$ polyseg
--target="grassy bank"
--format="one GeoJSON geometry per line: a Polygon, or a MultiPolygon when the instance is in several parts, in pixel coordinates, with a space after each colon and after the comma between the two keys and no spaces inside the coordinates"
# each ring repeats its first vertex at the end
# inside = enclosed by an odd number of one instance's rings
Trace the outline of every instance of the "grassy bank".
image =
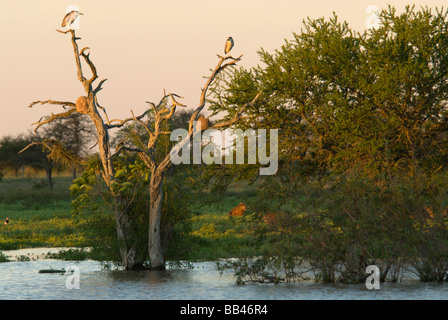
{"type": "MultiPolygon", "coordinates": [[[[445,178],[438,185],[434,180],[430,185],[433,196],[424,195],[412,182],[413,189],[407,189],[405,184],[382,193],[378,186],[360,181],[340,185],[336,188],[315,192],[309,188],[302,194],[311,202],[305,211],[285,202],[282,207],[272,203],[279,211],[278,222],[269,226],[252,211],[256,195],[254,187],[238,184],[231,186],[225,196],[219,197],[209,192],[202,193],[191,216],[186,222],[174,226],[176,230],[165,255],[166,261],[214,261],[227,258],[243,258],[238,261],[232,259],[228,265],[221,265],[222,270],[232,269],[241,283],[249,279],[259,281],[295,281],[302,278],[299,268],[309,269],[310,262],[317,281],[357,283],[366,279],[365,267],[370,264],[378,265],[382,271],[382,281],[398,281],[404,266],[411,266],[422,281],[448,281],[448,274],[446,197],[445,178]],[[240,202],[246,202],[248,209],[243,217],[229,217],[228,212],[240,202]],[[253,261],[246,258],[258,257],[253,261]]],[[[109,213],[92,215],[86,214],[71,216],[70,177],[55,178],[56,188],[50,192],[39,179],[4,179],[0,184],[0,207],[2,219],[9,217],[11,223],[7,226],[0,225],[0,250],[40,247],[93,247],[92,251],[75,249],[52,255],[55,259],[114,261],[117,257],[116,241],[114,220],[109,213]]],[[[0,253],[0,263],[8,260],[0,253]]]]}
{"type": "Polygon", "coordinates": [[[71,198],[69,188],[72,179],[68,177],[54,177],[54,190],[49,190],[44,179],[38,178],[4,178],[0,183],[0,217],[2,221],[8,216],[10,223],[6,226],[2,224],[0,228],[0,250],[8,250],[37,247],[76,246],[88,246],[89,244],[79,227],[83,223],[78,219],[71,218],[70,209],[71,198]]]}
{"type": "Polygon", "coordinates": [[[239,197],[227,196],[219,203],[205,206],[196,214],[191,219],[190,224],[191,231],[182,235],[181,241],[174,241],[167,254],[167,258],[174,257],[181,260],[188,260],[192,261],[203,260],[215,260],[221,258],[227,258],[245,255],[254,255],[258,245],[257,240],[250,224],[252,217],[251,215],[240,217],[229,217],[228,212],[236,205],[240,202],[239,197]]]}

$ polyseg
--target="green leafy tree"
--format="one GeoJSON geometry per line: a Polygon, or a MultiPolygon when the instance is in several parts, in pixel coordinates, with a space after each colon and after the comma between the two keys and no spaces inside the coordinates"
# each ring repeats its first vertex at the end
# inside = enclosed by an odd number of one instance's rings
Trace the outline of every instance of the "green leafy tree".
{"type": "Polygon", "coordinates": [[[391,6],[380,14],[380,27],[360,34],[353,31],[346,22],[340,22],[335,15],[327,21],[323,18],[306,21],[304,29],[272,54],[260,49],[261,66],[247,70],[242,68],[227,73],[216,83],[212,108],[216,114],[225,110],[233,109],[242,100],[261,89],[264,94],[260,100],[261,108],[248,108],[249,119],[238,124],[241,128],[280,128],[279,152],[284,164],[294,161],[294,166],[299,168],[300,177],[327,174],[345,174],[362,175],[384,180],[400,174],[415,174],[419,169],[429,173],[445,168],[447,123],[448,45],[446,11],[431,12],[428,8],[416,12],[413,7],[408,7],[404,13],[398,15],[391,6]]]}
{"type": "MultiPolygon", "coordinates": [[[[336,281],[336,274],[342,263],[346,272],[340,276],[347,281],[360,281],[366,260],[381,257],[399,265],[399,259],[414,257],[419,251],[428,254],[436,238],[441,241],[430,260],[438,263],[438,280],[445,276],[442,249],[445,245],[441,235],[446,235],[446,226],[440,221],[431,226],[429,232],[414,228],[413,219],[427,219],[427,208],[439,196],[446,202],[446,194],[430,187],[446,172],[447,145],[448,57],[448,11],[409,7],[400,15],[391,7],[380,12],[380,27],[360,33],[353,31],[346,22],[339,21],[337,17],[304,20],[304,29],[272,54],[262,49],[259,53],[262,64],[250,69],[239,68],[221,76],[213,89],[212,108],[215,114],[233,109],[244,99],[259,90],[263,91],[258,108],[248,108],[246,120],[236,124],[241,128],[279,128],[279,170],[275,176],[265,178],[258,197],[252,207],[254,211],[282,214],[285,223],[275,228],[277,237],[273,252],[282,252],[280,243],[288,243],[286,253],[288,257],[306,254],[319,270],[319,277],[325,281],[336,281]],[[409,239],[404,243],[398,238],[409,239]],[[378,229],[371,226],[384,226],[378,229]]],[[[227,182],[245,174],[258,178],[253,166],[228,166],[216,169],[210,174],[228,178],[217,181],[227,182]]],[[[444,211],[437,205],[439,214],[444,211]]]]}

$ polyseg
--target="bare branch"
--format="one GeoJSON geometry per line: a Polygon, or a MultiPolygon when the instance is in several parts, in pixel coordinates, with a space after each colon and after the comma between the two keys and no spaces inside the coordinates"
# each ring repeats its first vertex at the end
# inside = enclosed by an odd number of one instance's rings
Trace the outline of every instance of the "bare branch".
{"type": "Polygon", "coordinates": [[[121,145],[114,153],[107,158],[107,160],[111,160],[117,156],[123,151],[127,151],[140,153],[144,153],[144,151],[138,148],[134,148],[123,145],[121,145]]]}
{"type": "Polygon", "coordinates": [[[72,36],[71,39],[72,44],[74,52],[75,59],[77,67],[77,74],[79,81],[83,84],[85,89],[88,94],[89,92],[89,88],[88,84],[86,87],[86,78],[83,76],[81,64],[79,57],[79,51],[78,46],[76,41],[80,38],[77,38],[74,30],[70,29],[66,32],[61,32],[65,34],[65,33],[70,32],[72,36]]]}
{"type": "MultiPolygon", "coordinates": [[[[150,137],[150,139],[153,139],[153,134],[149,128],[148,127],[148,121],[145,123],[139,119],[135,117],[133,112],[131,109],[132,119],[130,120],[133,120],[138,123],[142,125],[145,130],[147,131],[150,137]]],[[[137,136],[139,135],[134,132],[134,135],[137,136]]]]}
{"type": "Polygon", "coordinates": [[[153,103],[149,101],[146,101],[146,103],[147,103],[151,106],[154,113],[155,115],[156,111],[156,105],[153,103]]]}
{"type": "MultiPolygon", "coordinates": [[[[149,113],[152,111],[149,109],[148,109],[140,115],[138,116],[134,116],[133,113],[132,109],[131,112],[131,113],[133,116],[131,118],[127,118],[123,120],[119,119],[114,119],[110,121],[110,123],[115,122],[117,122],[117,124],[110,124],[109,123],[108,128],[119,128],[125,125],[127,122],[139,120],[141,119],[149,113]]],[[[153,107],[154,111],[156,107],[155,106],[153,103],[146,101],[153,107]]]]}
{"type": "MultiPolygon", "coordinates": [[[[166,99],[166,98],[170,97],[173,99],[173,103],[174,103],[178,106],[187,107],[182,104],[178,102],[174,99],[174,97],[181,98],[183,97],[173,93],[168,93],[170,94],[164,94],[164,95],[161,99],[157,105],[156,106],[153,102],[147,101],[146,101],[152,108],[152,110],[148,109],[138,116],[134,116],[134,114],[131,118],[127,118],[123,120],[119,119],[115,119],[111,120],[109,125],[108,126],[109,130],[111,128],[119,128],[123,126],[128,122],[132,121],[136,121],[140,120],[146,116],[146,115],[152,111],[155,115],[163,104],[166,99]],[[116,124],[110,124],[114,122],[116,122],[116,124]]],[[[133,113],[132,111],[131,109],[131,113],[133,113]]]]}
{"type": "Polygon", "coordinates": [[[182,104],[177,102],[174,98],[174,97],[178,98],[183,99],[183,97],[173,93],[170,93],[166,94],[164,89],[164,93],[163,96],[159,102],[157,106],[153,103],[149,101],[146,101],[146,103],[150,104],[153,108],[155,113],[161,106],[162,106],[166,98],[171,97],[174,102],[178,105],[184,107],[186,107],[182,104]]]}
{"type": "Polygon", "coordinates": [[[98,146],[99,140],[99,139],[97,139],[94,145],[89,148],[89,150],[92,150],[97,144],[98,146]]]}
{"type": "Polygon", "coordinates": [[[179,97],[178,95],[169,93],[169,95],[165,94],[161,101],[160,100],[159,106],[162,104],[166,97],[170,97],[172,101],[172,104],[170,109],[165,108],[161,109],[153,106],[154,112],[154,133],[151,134],[150,129],[145,126],[148,132],[150,132],[150,138],[147,144],[148,151],[154,148],[158,138],[159,134],[167,134],[166,131],[161,132],[160,129],[162,122],[167,121],[172,118],[175,112],[177,106],[186,107],[175,99],[175,97],[179,97]]]}
{"type": "MultiPolygon", "coordinates": [[[[142,117],[135,117],[127,118],[123,120],[119,119],[115,119],[111,120],[109,125],[107,127],[108,129],[115,128],[120,128],[124,126],[127,122],[133,121],[136,119],[140,119],[145,115],[142,115],[142,117]],[[117,122],[117,124],[112,124],[113,122],[117,122]]],[[[148,111],[147,110],[144,114],[148,113],[148,111]]],[[[132,109],[131,112],[132,114],[132,109]]]]}
{"type": "Polygon", "coordinates": [[[183,104],[178,102],[175,98],[175,97],[178,98],[182,99],[184,98],[176,94],[169,93],[169,95],[171,98],[173,102],[176,106],[185,107],[187,106],[183,104]]]}
{"type": "Polygon", "coordinates": [[[198,106],[193,113],[190,119],[189,124],[189,133],[192,134],[193,132],[193,122],[196,121],[200,113],[205,106],[207,90],[216,76],[223,70],[230,66],[234,65],[241,60],[242,54],[238,58],[234,58],[230,56],[224,57],[217,55],[219,59],[218,64],[212,72],[207,81],[205,85],[201,90],[200,102],[198,106]],[[230,62],[223,64],[226,60],[230,60],[230,62]]]}
{"type": "Polygon", "coordinates": [[[51,99],[43,101],[35,101],[31,103],[28,107],[31,108],[35,105],[37,104],[41,104],[41,105],[46,104],[61,105],[64,109],[66,105],[74,108],[76,107],[76,104],[72,102],[64,101],[49,100],[51,99]]]}
{"type": "Polygon", "coordinates": [[[230,56],[226,57],[223,57],[219,55],[216,55],[221,59],[219,60],[223,59],[223,61],[230,60],[232,60],[221,67],[220,66],[221,70],[217,71],[219,72],[223,69],[228,67],[228,66],[236,64],[239,60],[240,61],[243,55],[241,55],[237,58],[234,58],[230,56]]]}
{"type": "Polygon", "coordinates": [[[89,47],[85,47],[81,50],[80,55],[86,55],[84,56],[89,57],[90,53],[86,54],[84,54],[85,49],[86,50],[90,50],[90,48],[89,47]]]}
{"type": "Polygon", "coordinates": [[[167,115],[163,116],[161,115],[162,111],[159,114],[159,118],[160,116],[161,120],[169,120],[174,114],[175,110],[177,106],[186,107],[186,106],[176,101],[173,94],[169,94],[172,100],[172,105],[170,110],[163,110],[163,112],[169,112],[167,115]]]}
{"type": "Polygon", "coordinates": [[[62,34],[66,34],[71,31],[69,30],[71,29],[69,29],[65,31],[63,31],[56,29],[56,31],[62,33],[62,34]]]}
{"type": "Polygon", "coordinates": [[[104,79],[100,81],[97,86],[93,91],[94,94],[96,94],[100,91],[102,90],[102,86],[107,79],[104,79]]]}
{"type": "MultiPolygon", "coordinates": [[[[171,165],[171,152],[177,152],[182,149],[185,144],[190,142],[195,135],[200,133],[194,134],[194,129],[193,131],[189,131],[188,135],[171,149],[170,154],[167,155],[159,165],[157,169],[158,171],[162,172],[171,165]]],[[[251,102],[247,103],[241,107],[232,119],[220,122],[209,128],[210,129],[216,129],[225,127],[230,126],[238,121],[242,118],[242,115],[248,106],[254,107],[253,106],[260,96],[262,91],[259,91],[255,98],[251,102]]]]}
{"type": "MultiPolygon", "coordinates": [[[[235,64],[241,59],[242,55],[238,58],[228,57],[223,57],[218,55],[219,61],[217,65],[208,79],[205,85],[201,90],[201,97],[199,106],[195,110],[190,119],[189,124],[189,132],[187,136],[180,142],[174,146],[171,152],[175,152],[179,150],[187,143],[189,143],[194,136],[194,131],[193,124],[196,120],[205,105],[206,92],[213,80],[217,75],[220,72],[226,68],[235,64]],[[226,60],[232,60],[224,65],[223,64],[226,60]]],[[[246,108],[253,105],[258,99],[262,92],[263,91],[259,91],[255,98],[251,102],[244,105],[239,109],[232,119],[218,123],[209,128],[214,129],[220,128],[231,125],[235,123],[242,118],[242,115],[246,108]]],[[[159,165],[157,169],[160,173],[170,166],[171,162],[170,154],[169,153],[159,165]]]]}
{"type": "Polygon", "coordinates": [[[37,130],[43,125],[47,123],[49,123],[59,118],[67,117],[71,115],[72,113],[76,112],[76,109],[72,109],[68,111],[63,113],[57,114],[50,114],[52,115],[44,120],[42,118],[38,121],[32,124],[33,125],[37,125],[35,129],[34,130],[35,133],[37,133],[37,130]]]}
{"type": "MultiPolygon", "coordinates": [[[[90,52],[86,54],[85,51],[91,49],[88,47],[86,47],[81,50],[80,54],[85,60],[89,66],[91,70],[92,74],[92,77],[88,80],[85,82],[85,86],[89,86],[89,91],[91,87],[91,85],[98,77],[97,71],[95,66],[91,60],[90,59],[90,52]]],[[[103,80],[99,85],[99,87],[101,87],[100,84],[104,83],[105,80],[103,80]]]]}
{"type": "Polygon", "coordinates": [[[34,142],[29,144],[19,152],[19,154],[34,146],[39,145],[49,150],[49,154],[46,156],[50,159],[66,165],[81,164],[85,164],[84,160],[72,152],[66,149],[63,144],[53,139],[45,139],[39,142],[34,142]]]}
{"type": "Polygon", "coordinates": [[[110,125],[110,121],[109,121],[107,113],[105,108],[101,106],[98,102],[97,96],[95,94],[94,97],[94,101],[96,106],[102,110],[104,114],[106,119],[106,123],[109,125],[110,125]]]}

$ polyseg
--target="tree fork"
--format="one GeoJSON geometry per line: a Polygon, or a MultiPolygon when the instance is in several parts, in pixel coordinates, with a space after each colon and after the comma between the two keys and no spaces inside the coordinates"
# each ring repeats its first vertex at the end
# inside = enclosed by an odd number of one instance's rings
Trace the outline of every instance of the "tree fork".
{"type": "MultiPolygon", "coordinates": [[[[148,241],[148,249],[151,265],[151,269],[161,270],[165,270],[165,265],[161,240],[161,216],[163,201],[163,192],[162,185],[165,172],[171,164],[170,151],[160,163],[156,163],[154,158],[156,143],[160,135],[166,133],[159,130],[163,121],[169,121],[174,115],[177,106],[186,107],[175,99],[180,97],[172,93],[166,94],[165,92],[157,106],[153,103],[148,103],[153,107],[140,116],[119,121],[119,124],[123,124],[129,121],[133,121],[144,127],[148,134],[149,138],[145,150],[134,149],[143,161],[151,171],[150,192],[149,228],[148,241]],[[152,131],[149,127],[150,121],[143,122],[142,117],[151,111],[154,115],[152,126],[152,131]],[[169,96],[171,99],[171,108],[162,107],[164,102],[169,96]]],[[[188,131],[188,135],[172,149],[179,148],[190,142],[196,133],[194,126],[194,122],[198,120],[200,113],[205,106],[207,91],[213,81],[218,74],[225,69],[236,64],[240,60],[242,55],[238,58],[234,58],[230,56],[224,57],[218,55],[219,60],[217,65],[210,75],[201,91],[199,104],[195,109],[189,120],[188,131]]],[[[216,129],[231,126],[242,118],[242,115],[247,107],[253,106],[261,94],[261,90],[251,102],[244,104],[235,114],[231,119],[216,123],[212,128],[216,129]]],[[[114,156],[129,148],[120,145],[114,156]]]]}

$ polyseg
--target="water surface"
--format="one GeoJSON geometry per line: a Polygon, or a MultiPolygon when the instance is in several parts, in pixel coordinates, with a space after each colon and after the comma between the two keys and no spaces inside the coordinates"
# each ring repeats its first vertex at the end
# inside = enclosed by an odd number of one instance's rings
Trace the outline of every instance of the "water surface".
{"type": "Polygon", "coordinates": [[[316,299],[323,300],[356,300],[360,299],[403,300],[448,299],[448,283],[425,283],[414,280],[406,281],[399,283],[388,283],[382,284],[380,290],[367,290],[364,284],[347,285],[339,284],[326,285],[309,282],[289,284],[255,284],[236,285],[233,277],[229,274],[221,276],[217,270],[214,262],[193,263],[194,269],[170,269],[166,271],[150,271],[128,272],[120,270],[103,270],[100,264],[95,261],[81,261],[39,260],[37,261],[0,263],[0,299],[54,299],[63,300],[67,299],[112,300],[142,299],[181,300],[308,300],[316,299]],[[70,266],[76,266],[79,271],[79,289],[68,289],[65,283],[70,274],[42,274],[37,272],[42,269],[69,269],[70,266]]]}

